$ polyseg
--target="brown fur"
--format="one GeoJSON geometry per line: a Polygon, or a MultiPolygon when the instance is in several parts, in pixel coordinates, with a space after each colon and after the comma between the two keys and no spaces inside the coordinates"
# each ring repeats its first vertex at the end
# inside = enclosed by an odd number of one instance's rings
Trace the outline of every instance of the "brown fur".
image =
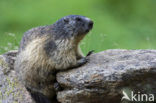
{"type": "MultiPolygon", "coordinates": [[[[25,34],[21,43],[21,47],[15,63],[15,69],[17,72],[18,77],[21,82],[27,87],[25,88],[29,88],[31,91],[40,93],[44,95],[50,99],[52,99],[55,94],[54,87],[55,76],[54,72],[57,70],[62,70],[77,66],[79,66],[79,64],[85,64],[86,62],[82,54],[80,49],[79,48],[79,43],[83,38],[85,35],[85,33],[80,35],[73,35],[71,36],[67,34],[63,35],[67,37],[62,38],[58,38],[55,31],[55,26],[48,26],[44,27],[41,27],[33,29],[29,31],[25,34]],[[47,42],[54,43],[49,46],[57,45],[56,46],[52,51],[48,48],[46,51],[45,47],[47,42]],[[41,34],[42,32],[46,33],[42,36],[41,34]],[[49,30],[54,29],[54,32],[49,30]],[[39,31],[44,30],[41,32],[39,31]]],[[[69,27],[70,32],[72,31],[69,27]]],[[[66,25],[68,26],[70,27],[70,25],[66,25]]],[[[59,22],[62,23],[63,21],[59,22]]],[[[60,35],[61,36],[64,34],[60,35]]]]}
{"type": "MultiPolygon", "coordinates": [[[[36,88],[40,85],[37,83],[42,80],[43,82],[47,80],[47,79],[50,81],[55,79],[55,77],[51,77],[47,78],[48,76],[49,75],[48,73],[46,77],[45,75],[49,72],[54,71],[53,69],[65,69],[72,66],[76,65],[77,61],[76,54],[80,54],[77,48],[78,48],[77,45],[73,45],[73,40],[58,40],[54,42],[57,44],[59,44],[57,48],[60,48],[54,52],[54,54],[53,58],[49,58],[48,56],[43,49],[44,44],[45,46],[45,41],[47,41],[48,37],[44,37],[40,38],[37,38],[28,44],[24,51],[21,52],[17,57],[16,65],[15,66],[18,66],[20,76],[25,78],[19,78],[24,80],[23,82],[27,87],[32,88],[36,88]],[[19,67],[28,68],[21,71],[22,69],[20,68],[19,67]],[[33,87],[30,87],[28,86],[33,85],[33,87]],[[39,76],[36,75],[41,75],[39,76]],[[37,80],[38,82],[36,82],[37,80]],[[65,47],[67,48],[64,48],[65,47]],[[20,65],[22,66],[19,66],[20,65]],[[26,67],[23,67],[24,66],[26,67]]],[[[42,93],[46,91],[40,91],[42,93]]],[[[45,93],[43,94],[47,95],[47,93],[45,93]]],[[[38,91],[38,90],[33,89],[36,91],[38,91]]],[[[16,68],[18,67],[14,67],[16,68]]],[[[50,95],[51,97],[51,94],[50,95]]]]}

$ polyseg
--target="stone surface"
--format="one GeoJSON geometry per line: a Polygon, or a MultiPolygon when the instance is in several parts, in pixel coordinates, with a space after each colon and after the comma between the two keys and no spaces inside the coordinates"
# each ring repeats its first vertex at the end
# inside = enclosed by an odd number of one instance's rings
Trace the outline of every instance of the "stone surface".
{"type": "Polygon", "coordinates": [[[17,51],[11,51],[5,54],[0,56],[0,103],[34,103],[32,99],[31,98],[31,97],[27,91],[24,86],[21,85],[18,81],[16,77],[16,74],[13,68],[13,66],[16,56],[17,51]]]}
{"type": "Polygon", "coordinates": [[[79,68],[70,70],[63,72],[58,73],[57,76],[57,81],[60,83],[64,90],[59,92],[58,91],[57,99],[62,103],[121,103],[122,93],[125,90],[133,91],[137,92],[138,91],[144,93],[152,93],[156,95],[156,50],[107,50],[90,56],[90,62],[84,66],[79,68]]]}
{"type": "MultiPolygon", "coordinates": [[[[57,73],[57,80],[63,89],[57,93],[57,100],[61,103],[120,103],[121,101],[123,90],[127,93],[133,91],[142,93],[155,94],[156,98],[156,50],[123,50],[107,50],[99,53],[93,54],[89,57],[90,61],[85,65],[81,67],[57,73]]],[[[32,103],[34,102],[29,94],[23,86],[19,82],[16,78],[16,74],[13,67],[14,61],[16,59],[16,55],[17,51],[12,51],[0,56],[0,103],[32,103]]]]}

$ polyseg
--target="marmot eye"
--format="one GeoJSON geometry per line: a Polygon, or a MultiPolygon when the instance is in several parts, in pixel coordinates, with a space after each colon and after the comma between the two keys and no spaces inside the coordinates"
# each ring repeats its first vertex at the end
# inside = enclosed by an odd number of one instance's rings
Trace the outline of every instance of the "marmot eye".
{"type": "Polygon", "coordinates": [[[81,18],[77,17],[76,19],[77,21],[81,21],[81,18]]]}
{"type": "Polygon", "coordinates": [[[69,22],[69,19],[65,18],[64,17],[64,22],[67,23],[69,22]]]}

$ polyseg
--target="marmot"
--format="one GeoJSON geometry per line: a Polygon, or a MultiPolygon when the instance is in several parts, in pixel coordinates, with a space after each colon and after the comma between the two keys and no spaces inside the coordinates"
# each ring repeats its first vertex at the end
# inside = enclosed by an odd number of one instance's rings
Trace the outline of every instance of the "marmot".
{"type": "Polygon", "coordinates": [[[62,18],[55,23],[51,25],[46,26],[42,26],[34,28],[25,32],[20,44],[20,46],[16,61],[15,62],[15,69],[17,73],[17,75],[20,81],[24,84],[26,88],[32,92],[42,94],[49,99],[52,99],[55,94],[54,89],[54,84],[55,76],[54,72],[57,70],[64,70],[69,68],[76,67],[80,66],[86,63],[87,61],[86,57],[83,56],[79,48],[79,43],[88,32],[92,29],[93,25],[93,21],[90,19],[84,16],[76,15],[70,15],[62,18]]]}

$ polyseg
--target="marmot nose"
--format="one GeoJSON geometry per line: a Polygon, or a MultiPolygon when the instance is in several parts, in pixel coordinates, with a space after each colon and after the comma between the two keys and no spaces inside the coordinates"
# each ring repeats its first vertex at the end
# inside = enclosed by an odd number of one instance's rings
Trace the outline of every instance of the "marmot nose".
{"type": "Polygon", "coordinates": [[[93,25],[93,21],[89,21],[88,27],[90,28],[88,29],[92,29],[93,25]]]}

